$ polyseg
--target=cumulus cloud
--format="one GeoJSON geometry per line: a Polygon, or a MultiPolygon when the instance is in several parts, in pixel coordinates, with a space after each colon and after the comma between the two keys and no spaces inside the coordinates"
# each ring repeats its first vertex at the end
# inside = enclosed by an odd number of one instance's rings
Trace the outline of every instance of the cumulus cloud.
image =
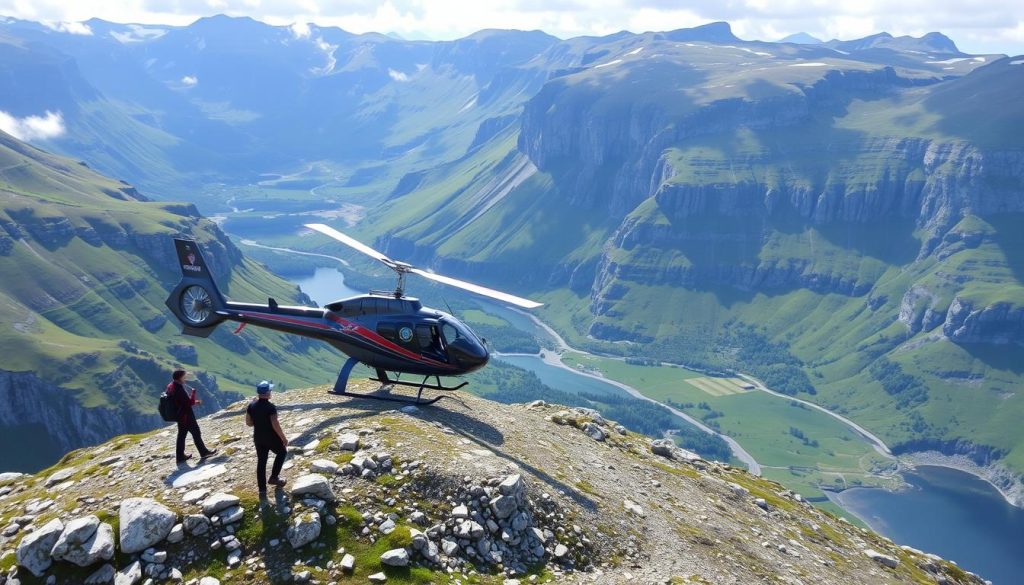
{"type": "Polygon", "coordinates": [[[392,80],[399,82],[406,82],[410,79],[405,73],[389,68],[388,70],[388,74],[392,80]]]}
{"type": "Polygon", "coordinates": [[[66,130],[61,112],[46,111],[43,116],[33,115],[19,118],[4,111],[0,111],[0,130],[20,140],[28,141],[49,139],[58,137],[64,134],[66,130]]]}
{"type": "Polygon", "coordinates": [[[198,84],[198,78],[195,76],[189,76],[191,75],[182,77],[181,82],[184,86],[190,87],[194,86],[198,84]]]}
{"type": "Polygon", "coordinates": [[[59,32],[78,35],[92,35],[93,33],[90,27],[83,22],[65,21],[51,22],[53,21],[43,21],[42,24],[52,30],[59,32]]]}
{"type": "Polygon", "coordinates": [[[311,37],[311,31],[309,23],[301,23],[297,22],[292,24],[289,28],[291,32],[296,39],[302,39],[311,37]]]}

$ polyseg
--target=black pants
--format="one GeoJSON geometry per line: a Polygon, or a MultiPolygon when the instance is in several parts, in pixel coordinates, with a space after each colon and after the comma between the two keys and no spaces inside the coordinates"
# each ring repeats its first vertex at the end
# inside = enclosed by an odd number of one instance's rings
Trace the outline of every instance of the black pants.
{"type": "Polygon", "coordinates": [[[178,421],[178,429],[176,447],[176,458],[177,462],[185,461],[185,442],[187,433],[191,433],[195,445],[201,456],[204,456],[209,452],[202,439],[201,432],[196,419],[190,416],[184,422],[178,421]]]}
{"type": "Polygon", "coordinates": [[[287,452],[285,446],[278,440],[266,442],[256,441],[255,444],[257,455],[257,465],[256,470],[258,486],[260,492],[266,491],[267,487],[266,468],[269,455],[271,451],[275,453],[275,457],[271,472],[271,478],[278,478],[286,457],[287,452]]]}

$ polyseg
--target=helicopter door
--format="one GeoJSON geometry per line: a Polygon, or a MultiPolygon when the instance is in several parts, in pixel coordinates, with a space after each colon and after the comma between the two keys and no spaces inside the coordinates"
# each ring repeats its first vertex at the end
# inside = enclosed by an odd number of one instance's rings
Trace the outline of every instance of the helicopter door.
{"type": "Polygon", "coordinates": [[[430,357],[447,361],[446,355],[442,345],[440,331],[436,325],[422,324],[416,325],[416,336],[421,353],[430,357]]]}

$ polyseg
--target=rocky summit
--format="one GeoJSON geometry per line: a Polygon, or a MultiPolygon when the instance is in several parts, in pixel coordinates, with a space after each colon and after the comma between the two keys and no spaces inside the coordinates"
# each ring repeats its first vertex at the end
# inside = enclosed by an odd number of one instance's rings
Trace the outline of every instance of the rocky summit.
{"type": "Polygon", "coordinates": [[[184,583],[188,584],[389,582],[408,583],[703,583],[741,584],[982,583],[981,579],[938,557],[904,547],[816,508],[780,485],[725,464],[706,461],[665,441],[652,441],[590,411],[536,402],[508,406],[462,394],[429,407],[396,409],[395,403],[333,398],[320,388],[275,395],[290,451],[284,472],[288,485],[261,498],[255,489],[255,451],[244,423],[244,400],[199,421],[209,443],[221,449],[215,459],[177,468],[173,459],[173,428],[121,438],[68,454],[57,466],[34,475],[5,475],[0,488],[0,585],[184,583]]]}

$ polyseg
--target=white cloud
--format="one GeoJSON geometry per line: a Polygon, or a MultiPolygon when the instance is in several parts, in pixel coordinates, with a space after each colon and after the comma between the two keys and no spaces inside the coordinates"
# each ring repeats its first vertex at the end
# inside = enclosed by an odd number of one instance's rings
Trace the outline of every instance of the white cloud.
{"type": "Polygon", "coordinates": [[[93,33],[90,27],[83,22],[65,21],[51,22],[53,21],[43,21],[42,24],[47,27],[57,32],[79,35],[92,35],[93,33]]]}
{"type": "MultiPolygon", "coordinates": [[[[843,0],[728,0],[720,3],[695,0],[495,0],[468,3],[463,0],[384,0],[374,3],[356,0],[117,0],[0,0],[0,14],[26,19],[68,24],[96,17],[117,22],[187,25],[199,17],[220,13],[252,17],[274,25],[291,28],[291,34],[302,39],[308,25],[295,23],[315,23],[319,26],[338,26],[352,32],[392,32],[417,38],[454,39],[485,28],[542,30],[560,37],[607,34],[626,29],[636,32],[682,28],[720,20],[729,21],[740,38],[770,40],[801,31],[825,39],[851,39],[882,31],[897,35],[919,35],[931,31],[944,32],[968,52],[1024,53],[1024,11],[1020,11],[1020,0],[843,0]]],[[[316,38],[315,28],[308,38],[316,38]]]]}
{"type": "Polygon", "coordinates": [[[112,31],[110,34],[116,40],[124,44],[156,39],[166,34],[167,30],[160,28],[150,28],[134,24],[130,24],[125,32],[112,31]]]}
{"type": "Polygon", "coordinates": [[[409,79],[408,75],[400,71],[389,68],[388,70],[388,74],[392,80],[399,82],[407,82],[409,79]]]}
{"type": "Polygon", "coordinates": [[[48,111],[42,116],[31,115],[23,118],[19,118],[4,111],[0,111],[0,130],[1,130],[20,140],[28,141],[39,140],[44,140],[61,136],[66,130],[61,112],[48,111]]]}
{"type": "Polygon", "coordinates": [[[309,38],[311,35],[311,31],[309,23],[303,23],[297,22],[292,24],[289,28],[295,38],[298,39],[309,38]]]}
{"type": "Polygon", "coordinates": [[[195,76],[184,76],[181,80],[182,84],[188,87],[192,87],[198,84],[198,78],[195,76]]]}

